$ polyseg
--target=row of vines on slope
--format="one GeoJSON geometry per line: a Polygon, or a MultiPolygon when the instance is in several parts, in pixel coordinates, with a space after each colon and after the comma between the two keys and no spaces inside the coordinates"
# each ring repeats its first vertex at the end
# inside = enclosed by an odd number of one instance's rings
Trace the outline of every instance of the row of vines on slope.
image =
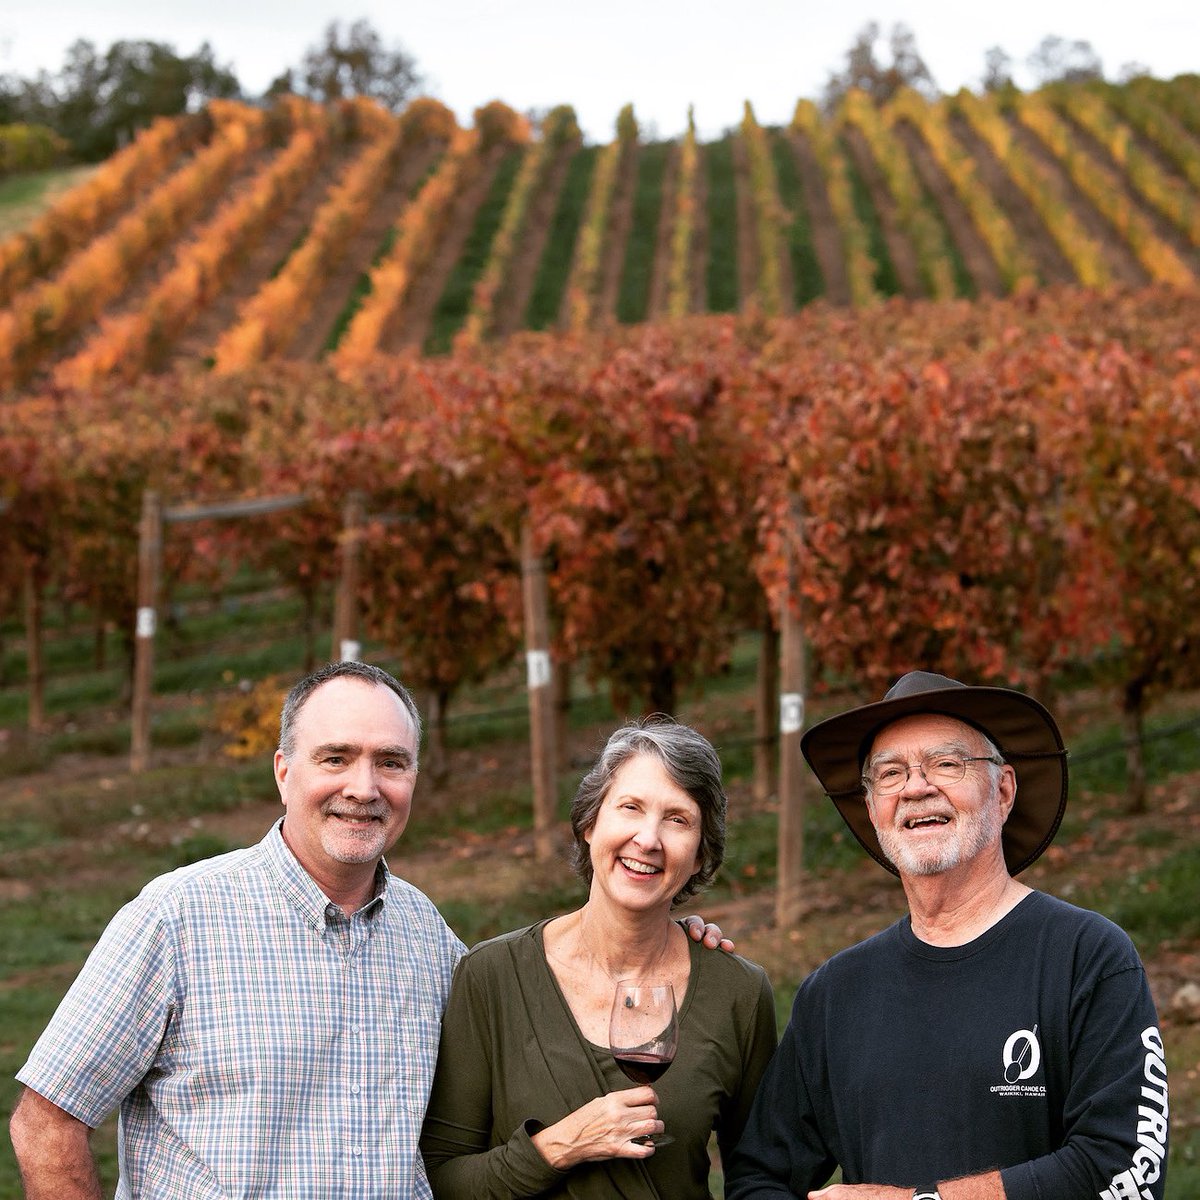
{"type": "Polygon", "coordinates": [[[1176,116],[1154,102],[1153,98],[1132,86],[1121,88],[1106,85],[1102,93],[1105,100],[1129,121],[1130,125],[1141,133],[1159,153],[1181,173],[1188,184],[1195,189],[1200,189],[1200,146],[1176,116]]]}
{"type": "Polygon", "coordinates": [[[880,110],[862,90],[852,89],[844,98],[839,114],[840,121],[857,127],[865,139],[873,157],[883,173],[903,226],[915,252],[927,294],[933,299],[949,299],[955,295],[956,288],[950,253],[940,224],[926,201],[908,154],[884,119],[880,110]]]}
{"type": "Polygon", "coordinates": [[[391,121],[380,109],[367,130],[367,144],[318,210],[306,238],[282,267],[245,305],[237,321],[216,342],[214,370],[221,374],[242,368],[275,354],[288,342],[311,303],[325,275],[344,252],[347,243],[365,219],[373,200],[385,187],[402,151],[426,133],[431,110],[424,106],[411,106],[399,121],[391,121]]]}
{"type": "Polygon", "coordinates": [[[473,130],[454,129],[448,147],[437,168],[427,179],[411,204],[404,209],[394,227],[395,235],[389,251],[371,270],[368,296],[354,316],[336,352],[337,361],[352,363],[378,352],[385,329],[401,308],[411,285],[430,256],[450,214],[453,200],[482,163],[477,154],[478,134],[473,130]]]}
{"type": "Polygon", "coordinates": [[[1103,286],[1113,281],[1112,273],[1099,242],[1086,228],[1064,199],[1049,171],[1021,145],[996,102],[963,91],[955,97],[954,105],[1009,172],[1017,186],[1042,220],[1054,240],[1070,263],[1078,279],[1087,286],[1103,286]]]}
{"type": "Polygon", "coordinates": [[[756,297],[759,308],[768,316],[777,316],[789,309],[790,305],[785,299],[781,271],[785,239],[783,211],[767,134],[757,121],[751,106],[747,101],[741,125],[741,135],[746,145],[752,205],[758,253],[758,275],[756,297]]]}
{"type": "Polygon", "coordinates": [[[903,90],[885,112],[890,125],[905,121],[913,126],[931,152],[939,168],[950,182],[959,200],[967,210],[974,226],[984,240],[1008,288],[1016,293],[1037,283],[1036,267],[1011,222],[980,180],[974,161],[950,129],[945,104],[930,104],[913,90],[903,90]]]}
{"type": "Polygon", "coordinates": [[[52,376],[63,385],[86,385],[114,372],[128,380],[155,366],[185,327],[216,296],[242,257],[267,229],[279,209],[291,203],[328,151],[331,132],[324,111],[313,105],[297,119],[289,143],[238,190],[194,236],[180,247],[172,267],[135,310],[101,321],[99,329],[74,356],[59,363],[52,376]]]}
{"type": "Polygon", "coordinates": [[[566,296],[567,314],[566,326],[573,331],[580,332],[590,327],[596,320],[603,252],[622,164],[637,152],[639,128],[631,105],[626,105],[618,116],[615,139],[602,149],[592,176],[591,185],[579,233],[566,296]]]}
{"type": "Polygon", "coordinates": [[[528,214],[534,196],[544,182],[555,156],[564,145],[577,143],[580,134],[573,109],[565,106],[552,110],[542,125],[541,136],[528,150],[523,160],[507,202],[484,269],[474,288],[471,305],[460,336],[468,343],[479,343],[490,333],[496,316],[495,307],[500,290],[509,271],[521,236],[525,230],[528,214]]]}
{"type": "Polygon", "coordinates": [[[1192,282],[1191,272],[1169,244],[1158,237],[1149,221],[1127,198],[1117,175],[1078,146],[1068,126],[1042,97],[1021,97],[1016,105],[1019,118],[1041,138],[1064,166],[1072,181],[1119,233],[1130,247],[1152,280],[1185,287],[1192,282]]]}
{"type": "Polygon", "coordinates": [[[89,243],[80,253],[70,258],[59,274],[18,295],[10,308],[0,313],[0,389],[26,382],[38,360],[93,320],[110,300],[121,294],[148,259],[170,243],[196,214],[215,201],[231,177],[264,142],[268,127],[263,112],[237,106],[209,145],[153,190],[141,205],[121,220],[110,232],[89,243]]]}
{"type": "Polygon", "coordinates": [[[875,303],[879,298],[874,282],[875,266],[870,254],[868,234],[854,207],[845,155],[840,145],[833,127],[821,119],[818,109],[811,101],[802,100],[797,103],[792,120],[792,128],[809,138],[824,173],[829,197],[841,234],[852,303],[860,307],[875,303]]]}
{"type": "MultiPolygon", "coordinates": [[[[1158,212],[1182,231],[1193,245],[1200,245],[1200,205],[1183,180],[1173,177],[1163,170],[1153,155],[1141,147],[1130,126],[1120,121],[1098,93],[1071,88],[1051,98],[1065,114],[1075,121],[1103,146],[1131,184],[1158,212]]],[[[1180,139],[1180,144],[1186,145],[1187,139],[1180,139]]],[[[1107,185],[1114,188],[1114,182],[1110,180],[1107,185]]]]}
{"type": "Polygon", "coordinates": [[[159,178],[177,157],[197,141],[203,124],[200,119],[158,118],[127,147],[99,166],[86,181],[70,191],[34,221],[31,227],[0,243],[0,304],[7,303],[18,290],[55,269],[70,252],[98,235],[104,225],[147,185],[159,178]]]}
{"type": "Polygon", "coordinates": [[[693,111],[689,108],[687,126],[681,142],[669,254],[666,311],[670,317],[684,316],[692,309],[698,217],[697,190],[699,178],[700,158],[693,111]]]}
{"type": "Polygon", "coordinates": [[[360,363],[379,353],[387,330],[402,311],[411,288],[434,253],[452,215],[455,200],[484,169],[484,152],[498,145],[522,145],[528,140],[528,129],[523,120],[505,106],[494,105],[477,112],[474,129],[451,128],[445,155],[397,220],[390,249],[371,270],[368,295],[351,322],[333,357],[345,368],[360,363]]]}

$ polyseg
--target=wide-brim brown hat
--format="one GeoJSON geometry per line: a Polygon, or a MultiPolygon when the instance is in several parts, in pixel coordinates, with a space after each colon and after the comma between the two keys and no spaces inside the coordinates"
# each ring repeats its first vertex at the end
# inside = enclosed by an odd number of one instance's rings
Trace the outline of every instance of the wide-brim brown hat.
{"type": "Polygon", "coordinates": [[[859,707],[817,723],[802,736],[801,747],[806,759],[858,841],[876,861],[894,874],[899,874],[884,854],[868,815],[861,775],[863,764],[880,729],[905,716],[928,713],[956,718],[980,729],[995,743],[1016,774],[1018,793],[1002,834],[1005,861],[1012,876],[1018,874],[1040,856],[1055,836],[1065,811],[1068,785],[1066,751],[1055,720],[1041,704],[1023,693],[999,687],[971,686],[938,674],[914,670],[893,684],[882,701],[859,707]]]}

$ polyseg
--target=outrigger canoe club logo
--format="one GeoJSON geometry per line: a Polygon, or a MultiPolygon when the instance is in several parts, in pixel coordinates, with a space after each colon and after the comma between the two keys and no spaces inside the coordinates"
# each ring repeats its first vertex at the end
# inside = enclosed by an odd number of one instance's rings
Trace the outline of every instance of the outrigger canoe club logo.
{"type": "Polygon", "coordinates": [[[1044,1097],[1046,1088],[1040,1084],[1032,1084],[1024,1082],[1036,1075],[1041,1065],[1042,1056],[1036,1025],[1031,1029],[1019,1029],[1010,1035],[1003,1048],[1002,1061],[1004,1083],[992,1086],[991,1093],[999,1095],[1025,1097],[1044,1097]]]}

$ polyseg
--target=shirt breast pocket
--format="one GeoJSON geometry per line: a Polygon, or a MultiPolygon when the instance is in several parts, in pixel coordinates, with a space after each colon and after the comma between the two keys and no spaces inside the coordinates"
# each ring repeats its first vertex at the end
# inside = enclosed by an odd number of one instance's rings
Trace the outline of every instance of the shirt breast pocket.
{"type": "Polygon", "coordinates": [[[415,1011],[398,1013],[391,1022],[390,1033],[391,1049],[395,1071],[396,1101],[411,1111],[423,1114],[427,1104],[436,1064],[441,1030],[440,1018],[434,1014],[415,1011]]]}

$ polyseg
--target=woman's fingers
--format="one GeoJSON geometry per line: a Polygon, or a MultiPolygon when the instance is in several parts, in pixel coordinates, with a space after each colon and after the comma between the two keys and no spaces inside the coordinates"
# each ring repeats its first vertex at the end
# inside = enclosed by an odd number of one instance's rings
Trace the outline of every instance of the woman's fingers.
{"type": "Polygon", "coordinates": [[[642,1087],[609,1094],[608,1099],[615,1099],[624,1113],[619,1115],[612,1131],[617,1141],[612,1153],[616,1157],[644,1158],[654,1153],[655,1146],[647,1140],[651,1135],[663,1132],[665,1128],[657,1113],[657,1097],[651,1087],[642,1087]]]}
{"type": "Polygon", "coordinates": [[[652,1088],[644,1086],[609,1093],[591,1101],[552,1126],[533,1135],[533,1144],[551,1165],[562,1171],[582,1162],[624,1157],[645,1158],[654,1153],[654,1145],[644,1140],[650,1135],[664,1132],[664,1124],[658,1117],[657,1107],[658,1099],[652,1088]]]}
{"type": "Polygon", "coordinates": [[[602,1152],[598,1157],[646,1157],[653,1152],[654,1146],[637,1140],[662,1130],[663,1126],[657,1115],[657,1097],[651,1087],[640,1087],[609,1093],[593,1103],[599,1105],[593,1132],[598,1138],[602,1152]]]}

